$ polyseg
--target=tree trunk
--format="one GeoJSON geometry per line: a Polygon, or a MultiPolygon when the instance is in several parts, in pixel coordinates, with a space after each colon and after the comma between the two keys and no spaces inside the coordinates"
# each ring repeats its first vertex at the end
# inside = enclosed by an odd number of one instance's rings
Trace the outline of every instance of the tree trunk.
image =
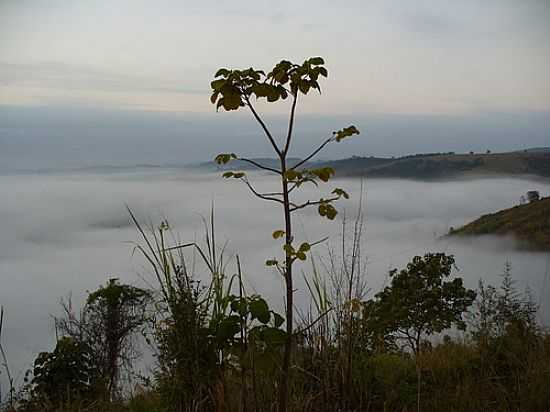
{"type": "MultiPolygon", "coordinates": [[[[292,266],[293,262],[292,257],[289,253],[286,253],[284,279],[285,277],[286,295],[286,338],[280,384],[279,412],[287,412],[288,406],[290,372],[290,368],[292,352],[293,316],[293,289],[292,266]]],[[[288,183],[285,176],[286,170],[286,160],[283,156],[281,160],[281,164],[284,207],[285,225],[285,244],[290,247],[292,243],[292,229],[290,205],[288,189],[288,183]]]]}

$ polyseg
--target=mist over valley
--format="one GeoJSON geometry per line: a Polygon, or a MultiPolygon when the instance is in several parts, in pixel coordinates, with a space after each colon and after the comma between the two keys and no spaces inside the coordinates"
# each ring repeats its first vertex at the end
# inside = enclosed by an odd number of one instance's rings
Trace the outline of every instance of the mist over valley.
{"type": "MultiPolygon", "coordinates": [[[[264,264],[266,260],[280,255],[278,244],[270,234],[281,226],[275,217],[279,206],[256,200],[244,185],[223,179],[219,173],[202,173],[195,170],[156,168],[114,173],[72,173],[9,175],[0,176],[0,186],[4,195],[0,204],[0,276],[2,283],[0,298],[7,315],[4,327],[4,344],[10,354],[11,366],[19,375],[29,368],[36,354],[50,347],[54,338],[52,316],[60,313],[59,299],[71,295],[76,309],[88,293],[111,276],[145,288],[154,283],[153,275],[141,255],[133,252],[134,243],[140,239],[126,209],[127,204],[142,222],[157,227],[166,218],[180,242],[203,241],[204,235],[202,216],[208,218],[213,205],[219,247],[227,241],[228,273],[236,272],[234,255],[239,253],[247,285],[270,300],[278,308],[282,307],[282,280],[278,273],[264,264]]],[[[403,267],[413,256],[431,252],[443,252],[455,255],[458,271],[468,287],[475,288],[480,278],[492,284],[499,284],[505,263],[509,261],[519,289],[529,288],[540,305],[539,319],[547,325],[550,320],[550,254],[515,250],[515,239],[490,236],[461,239],[443,237],[451,227],[459,227],[484,214],[516,205],[527,190],[539,190],[542,195],[550,193],[550,181],[534,180],[503,177],[429,182],[393,179],[347,178],[332,180],[321,192],[337,187],[343,187],[352,198],[338,202],[340,213],[334,222],[319,217],[315,208],[297,215],[295,238],[312,242],[328,236],[329,240],[315,247],[313,253],[325,262],[329,245],[339,254],[342,216],[351,222],[356,214],[362,186],[365,225],[362,241],[362,255],[366,260],[366,280],[372,296],[387,283],[389,269],[403,267]]],[[[296,272],[298,305],[304,307],[310,303],[302,275],[311,276],[311,264],[305,261],[296,272]]],[[[253,173],[250,179],[258,186],[266,190],[276,189],[276,181],[264,174],[253,173]]],[[[316,188],[304,189],[303,199],[314,197],[316,188]]]]}

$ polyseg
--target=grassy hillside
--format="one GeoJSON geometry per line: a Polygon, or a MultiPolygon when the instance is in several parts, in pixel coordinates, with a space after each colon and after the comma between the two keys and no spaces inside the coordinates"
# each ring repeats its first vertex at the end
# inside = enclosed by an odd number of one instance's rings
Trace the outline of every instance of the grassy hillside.
{"type": "Polygon", "coordinates": [[[550,196],[540,200],[506,209],[492,214],[485,215],[474,221],[458,229],[451,231],[450,235],[454,236],[477,235],[491,234],[500,235],[505,235],[512,234],[523,242],[523,246],[529,249],[537,250],[550,251],[550,196]]]}
{"type": "MultiPolygon", "coordinates": [[[[340,177],[366,176],[368,177],[422,179],[422,180],[502,175],[533,175],[543,177],[550,177],[550,151],[539,149],[505,153],[464,154],[446,153],[426,153],[393,158],[376,157],[372,156],[366,157],[355,156],[340,160],[316,162],[308,162],[305,167],[314,167],[329,166],[334,168],[340,177]]],[[[253,168],[250,164],[237,160],[221,167],[211,161],[193,166],[205,170],[249,170],[253,168]]],[[[265,166],[276,167],[279,161],[275,159],[256,158],[255,161],[265,166]]],[[[289,159],[290,165],[299,162],[298,158],[289,159]]]]}
{"type": "Polygon", "coordinates": [[[456,154],[452,153],[440,154],[422,154],[391,159],[377,158],[353,158],[329,163],[336,168],[340,176],[358,176],[424,179],[439,179],[444,178],[493,175],[535,175],[543,177],[550,177],[550,153],[542,151],[526,151],[518,152],[490,154],[456,154]]]}

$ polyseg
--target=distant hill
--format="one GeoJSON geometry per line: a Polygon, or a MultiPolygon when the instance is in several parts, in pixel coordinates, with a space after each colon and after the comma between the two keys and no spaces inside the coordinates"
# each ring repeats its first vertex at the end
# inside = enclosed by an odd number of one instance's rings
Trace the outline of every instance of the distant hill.
{"type": "Polygon", "coordinates": [[[472,154],[437,153],[431,154],[421,154],[390,159],[386,158],[354,158],[326,163],[335,167],[339,176],[357,176],[418,179],[439,179],[459,177],[501,175],[534,175],[544,177],[550,177],[550,152],[542,151],[524,151],[520,152],[472,154]]]}
{"type": "Polygon", "coordinates": [[[448,236],[470,236],[491,234],[494,235],[513,235],[522,242],[521,246],[527,249],[545,251],[550,251],[550,197],[546,197],[523,205],[520,205],[491,214],[485,215],[474,221],[458,229],[451,230],[448,236]]]}
{"type": "Polygon", "coordinates": [[[538,147],[536,148],[532,148],[521,150],[524,152],[536,152],[540,153],[543,152],[550,153],[550,147],[538,147]]]}
{"type": "MultiPolygon", "coordinates": [[[[550,177],[550,149],[539,148],[507,153],[457,154],[452,152],[444,153],[428,153],[405,156],[396,158],[374,157],[361,157],[357,156],[339,160],[307,163],[307,167],[329,166],[335,168],[338,176],[343,177],[364,176],[382,178],[402,178],[428,180],[435,179],[504,175],[531,175],[543,177],[550,177]]],[[[253,166],[238,160],[220,168],[213,162],[206,162],[193,166],[205,170],[251,170],[253,166]]],[[[255,161],[265,166],[278,167],[278,160],[267,158],[254,158],[255,161]]],[[[289,163],[294,164],[298,162],[299,158],[292,158],[289,163]]]]}

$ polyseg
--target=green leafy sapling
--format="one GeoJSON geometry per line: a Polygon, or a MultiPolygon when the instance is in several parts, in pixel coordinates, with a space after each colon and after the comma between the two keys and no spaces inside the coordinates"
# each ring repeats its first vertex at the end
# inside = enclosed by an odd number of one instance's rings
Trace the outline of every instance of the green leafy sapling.
{"type": "Polygon", "coordinates": [[[216,105],[217,111],[221,108],[230,111],[247,108],[258,123],[279,160],[281,165],[277,168],[268,166],[251,159],[232,153],[219,154],[215,159],[216,163],[223,165],[237,159],[254,167],[274,174],[280,179],[281,189],[277,192],[263,192],[257,189],[243,170],[224,172],[224,178],[233,178],[242,181],[254,195],[261,199],[281,204],[285,228],[274,230],[273,239],[284,239],[283,249],[284,255],[282,263],[275,259],[267,260],[266,265],[276,267],[284,278],[286,291],[286,334],[284,356],[281,371],[279,407],[280,412],[287,411],[289,374],[292,352],[293,314],[293,265],[296,260],[304,260],[312,245],[306,242],[296,245],[293,236],[292,213],[308,207],[317,207],[320,216],[332,220],[337,216],[337,211],[333,204],[336,200],[349,198],[348,194],[340,188],[334,189],[329,197],[301,202],[294,201],[294,193],[305,183],[327,183],[336,173],[331,167],[307,168],[307,163],[330,143],[339,142],[348,137],[359,134],[359,130],[352,125],[334,132],[307,156],[292,166],[288,161],[293,136],[296,108],[299,96],[304,96],[314,89],[321,93],[320,80],[329,76],[322,57],[312,57],[299,64],[284,60],[280,61],[267,74],[263,71],[250,68],[242,70],[222,68],[217,71],[211,84],[212,91],[211,102],[216,105]],[[254,106],[254,101],[263,100],[272,103],[290,99],[290,108],[288,128],[280,144],[276,139],[254,106]]]}

